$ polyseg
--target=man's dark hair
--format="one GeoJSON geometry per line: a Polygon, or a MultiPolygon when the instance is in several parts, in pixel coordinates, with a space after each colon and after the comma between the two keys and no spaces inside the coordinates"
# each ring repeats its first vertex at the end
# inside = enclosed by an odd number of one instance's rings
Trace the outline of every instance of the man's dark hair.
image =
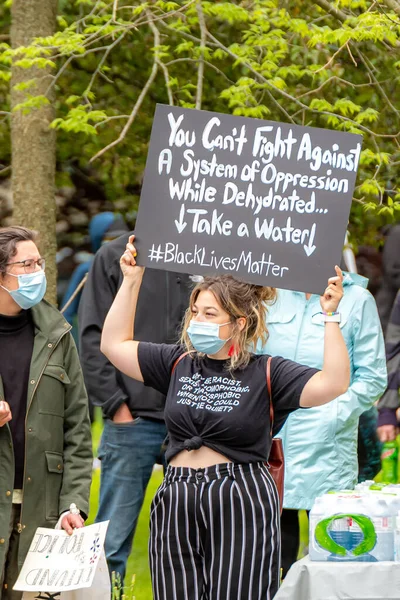
{"type": "Polygon", "coordinates": [[[17,253],[17,243],[25,241],[32,241],[36,243],[37,235],[35,231],[19,226],[11,226],[0,228],[0,274],[3,274],[7,271],[6,266],[17,253]]]}

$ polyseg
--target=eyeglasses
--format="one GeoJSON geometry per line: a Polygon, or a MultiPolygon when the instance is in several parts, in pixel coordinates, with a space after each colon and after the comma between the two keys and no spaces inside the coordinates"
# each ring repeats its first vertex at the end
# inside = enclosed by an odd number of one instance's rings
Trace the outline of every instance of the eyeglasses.
{"type": "Polygon", "coordinates": [[[35,272],[37,265],[40,269],[45,270],[45,259],[41,258],[36,260],[32,259],[26,259],[26,260],[7,263],[7,266],[16,265],[23,265],[24,271],[26,274],[35,272]]]}

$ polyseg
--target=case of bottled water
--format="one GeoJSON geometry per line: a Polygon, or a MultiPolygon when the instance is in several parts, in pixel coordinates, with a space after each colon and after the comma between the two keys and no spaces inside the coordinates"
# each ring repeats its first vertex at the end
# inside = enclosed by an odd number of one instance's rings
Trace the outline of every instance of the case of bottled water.
{"type": "MultiPolygon", "coordinates": [[[[400,510],[400,490],[388,490],[389,485],[382,490],[372,490],[371,485],[360,486],[355,491],[346,491],[324,495],[316,499],[315,503],[310,513],[310,540],[309,549],[310,559],[314,561],[333,561],[337,562],[358,561],[373,562],[394,560],[394,537],[396,525],[396,517],[400,510]]],[[[400,535],[399,537],[399,553],[400,551],[400,535]]]]}

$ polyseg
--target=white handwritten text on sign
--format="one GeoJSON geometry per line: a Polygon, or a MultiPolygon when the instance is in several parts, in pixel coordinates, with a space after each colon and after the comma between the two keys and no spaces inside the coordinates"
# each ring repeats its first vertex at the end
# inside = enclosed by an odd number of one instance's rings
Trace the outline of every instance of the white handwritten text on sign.
{"type": "Polygon", "coordinates": [[[361,137],[351,134],[159,105],[155,115],[136,229],[139,263],[151,267],[201,274],[213,272],[228,273],[256,283],[319,293],[325,288],[327,278],[334,273],[333,267],[340,259],[361,150],[361,137]]]}

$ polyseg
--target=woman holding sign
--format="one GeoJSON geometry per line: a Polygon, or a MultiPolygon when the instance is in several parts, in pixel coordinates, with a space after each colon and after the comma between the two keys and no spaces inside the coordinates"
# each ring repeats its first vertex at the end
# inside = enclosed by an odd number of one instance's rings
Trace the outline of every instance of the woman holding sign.
{"type": "MultiPolygon", "coordinates": [[[[166,396],[165,415],[170,441],[166,456],[169,463],[164,480],[153,501],[151,517],[150,559],[155,600],[232,600],[251,600],[272,599],[278,589],[280,572],[280,555],[279,504],[276,487],[266,465],[271,444],[269,402],[266,377],[267,355],[257,356],[249,351],[259,338],[267,338],[265,302],[271,302],[276,294],[273,289],[240,282],[229,276],[207,277],[193,289],[182,333],[182,346],[132,341],[136,305],[144,269],[136,265],[132,235],[120,262],[125,278],[105,321],[102,339],[102,350],[114,365],[129,376],[157,389],[166,396]]],[[[281,358],[273,358],[270,371],[273,403],[275,413],[274,432],[280,429],[290,412],[328,402],[347,389],[349,382],[349,361],[347,351],[337,323],[327,322],[325,337],[325,358],[322,371],[318,371],[281,358]]],[[[320,303],[326,321],[333,321],[343,292],[341,270],[336,266],[336,276],[331,278],[320,303]]]]}

